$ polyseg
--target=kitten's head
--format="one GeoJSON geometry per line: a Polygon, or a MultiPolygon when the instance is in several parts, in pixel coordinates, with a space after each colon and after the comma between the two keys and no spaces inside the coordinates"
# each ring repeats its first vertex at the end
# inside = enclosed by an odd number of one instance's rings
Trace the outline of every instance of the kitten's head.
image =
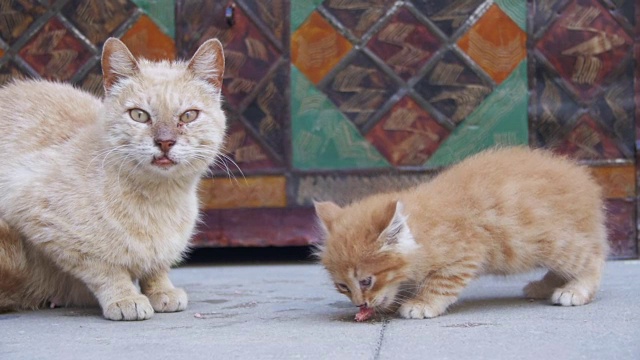
{"type": "Polygon", "coordinates": [[[407,224],[407,218],[403,212],[403,204],[399,201],[389,201],[385,198],[375,196],[344,208],[330,202],[315,203],[316,213],[326,233],[324,244],[318,247],[318,256],[334,282],[337,290],[350,298],[354,305],[385,309],[391,307],[397,300],[398,293],[402,284],[410,280],[411,272],[409,257],[418,246],[407,224]]]}
{"type": "Polygon", "coordinates": [[[115,163],[125,173],[150,172],[157,177],[203,174],[219,154],[226,128],[226,119],[221,107],[221,88],[223,79],[224,61],[222,46],[219,41],[214,39],[204,42],[188,62],[154,62],[143,59],[136,60],[124,44],[115,38],[110,38],[104,44],[102,60],[105,94],[105,125],[111,153],[105,152],[105,162],[115,163]]]}

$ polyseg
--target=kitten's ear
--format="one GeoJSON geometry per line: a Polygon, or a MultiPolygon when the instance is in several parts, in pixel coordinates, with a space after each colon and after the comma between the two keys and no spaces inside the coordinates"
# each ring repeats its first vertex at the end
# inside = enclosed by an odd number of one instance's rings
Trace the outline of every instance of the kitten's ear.
{"type": "Polygon", "coordinates": [[[314,202],[315,210],[317,215],[326,231],[329,228],[331,223],[338,217],[341,210],[342,210],[338,205],[334,203],[329,201],[321,202],[314,202]]]}
{"type": "Polygon", "coordinates": [[[407,217],[404,213],[404,207],[402,201],[397,201],[395,205],[395,211],[389,225],[382,232],[378,240],[382,243],[381,250],[384,251],[395,251],[405,254],[414,250],[419,246],[416,242],[407,224],[407,217]]]}
{"type": "Polygon", "coordinates": [[[118,39],[114,38],[108,38],[104,44],[102,55],[102,66],[104,87],[106,92],[109,92],[113,85],[120,80],[134,75],[138,70],[138,65],[136,60],[124,43],[118,39]]]}
{"type": "Polygon", "coordinates": [[[324,257],[326,249],[326,248],[325,244],[321,243],[318,242],[311,245],[311,253],[310,257],[315,260],[317,261],[321,261],[324,257]]]}
{"type": "Polygon", "coordinates": [[[216,39],[209,39],[200,46],[189,62],[188,67],[196,76],[209,82],[218,89],[221,89],[223,80],[225,62],[222,44],[216,39]]]}

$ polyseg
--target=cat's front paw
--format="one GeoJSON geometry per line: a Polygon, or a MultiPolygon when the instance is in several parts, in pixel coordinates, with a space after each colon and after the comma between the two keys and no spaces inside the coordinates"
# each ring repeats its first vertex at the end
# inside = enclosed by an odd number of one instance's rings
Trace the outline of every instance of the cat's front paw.
{"type": "Polygon", "coordinates": [[[562,287],[564,288],[559,288],[554,291],[551,297],[551,301],[554,305],[569,306],[579,306],[588,303],[590,299],[586,292],[582,289],[578,288],[572,288],[562,287]]]}
{"type": "Polygon", "coordinates": [[[187,294],[183,289],[179,288],[175,288],[169,290],[155,293],[147,294],[153,308],[157,312],[176,312],[185,310],[187,306],[188,302],[187,294]]]}
{"type": "Polygon", "coordinates": [[[153,315],[154,311],[148,298],[143,295],[137,295],[135,296],[127,297],[113,302],[104,307],[103,312],[104,317],[110,320],[123,320],[127,321],[136,320],[144,320],[148,319],[153,315]]]}
{"type": "Polygon", "coordinates": [[[409,301],[401,306],[399,310],[399,314],[403,317],[409,319],[417,319],[432,318],[440,315],[445,311],[439,311],[435,309],[430,305],[426,303],[422,302],[409,301]]]}

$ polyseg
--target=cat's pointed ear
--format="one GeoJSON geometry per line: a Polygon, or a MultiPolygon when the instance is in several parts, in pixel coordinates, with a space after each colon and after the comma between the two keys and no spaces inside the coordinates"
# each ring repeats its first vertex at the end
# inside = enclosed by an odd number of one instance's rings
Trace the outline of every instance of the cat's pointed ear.
{"type": "Polygon", "coordinates": [[[134,75],[138,70],[138,65],[135,58],[123,42],[115,38],[108,38],[104,44],[102,55],[102,62],[103,80],[105,91],[109,92],[113,86],[115,84],[120,80],[134,75]]]}
{"type": "Polygon", "coordinates": [[[381,248],[382,251],[395,251],[405,254],[415,250],[418,246],[413,236],[407,223],[407,217],[404,213],[404,207],[402,201],[397,201],[395,205],[395,211],[389,224],[382,232],[379,239],[382,245],[381,248]]]}
{"type": "Polygon", "coordinates": [[[337,218],[338,218],[339,214],[342,209],[336,204],[332,202],[328,201],[322,202],[318,202],[314,201],[314,205],[316,213],[322,224],[326,230],[330,228],[330,224],[337,218]]]}
{"type": "Polygon", "coordinates": [[[196,76],[207,81],[218,89],[221,89],[223,80],[225,62],[222,45],[218,39],[209,39],[200,46],[189,62],[188,67],[196,76]]]}

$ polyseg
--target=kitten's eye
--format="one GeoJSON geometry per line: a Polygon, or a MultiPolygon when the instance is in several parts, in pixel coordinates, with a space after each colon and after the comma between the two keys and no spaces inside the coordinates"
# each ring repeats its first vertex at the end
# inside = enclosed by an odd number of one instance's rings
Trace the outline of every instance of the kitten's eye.
{"type": "Polygon", "coordinates": [[[335,285],[338,289],[339,290],[343,292],[350,292],[349,288],[344,284],[338,283],[335,284],[335,285]]]}
{"type": "Polygon", "coordinates": [[[129,110],[129,112],[130,116],[134,121],[142,123],[146,123],[149,119],[150,118],[149,114],[145,111],[137,108],[129,110]]]}
{"type": "Polygon", "coordinates": [[[180,116],[180,121],[184,123],[188,123],[193,121],[198,117],[199,113],[199,111],[197,110],[189,110],[185,112],[180,116]]]}
{"type": "Polygon", "coordinates": [[[359,281],[359,286],[360,284],[361,288],[369,288],[372,284],[372,277],[368,277],[365,279],[363,279],[359,281]]]}

